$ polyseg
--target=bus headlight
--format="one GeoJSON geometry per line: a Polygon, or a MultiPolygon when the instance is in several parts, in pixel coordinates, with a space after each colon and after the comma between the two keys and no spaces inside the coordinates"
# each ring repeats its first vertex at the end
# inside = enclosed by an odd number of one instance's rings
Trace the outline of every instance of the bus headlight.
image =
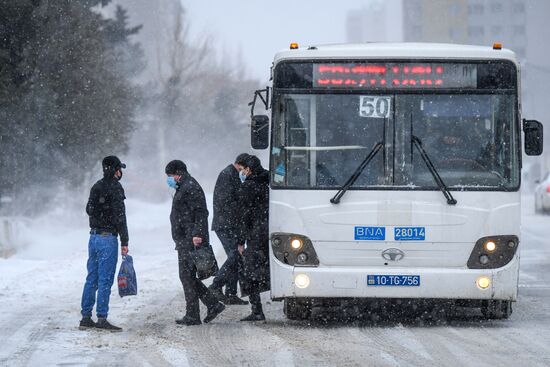
{"type": "Polygon", "coordinates": [[[310,277],[305,274],[299,274],[295,276],[294,281],[294,282],[297,288],[304,289],[308,287],[310,283],[310,277]]]}
{"type": "Polygon", "coordinates": [[[302,241],[298,238],[296,238],[291,241],[291,247],[295,250],[299,250],[302,246],[302,241]]]}
{"type": "Polygon", "coordinates": [[[481,276],[477,278],[476,282],[477,286],[481,289],[486,289],[490,286],[491,282],[490,278],[486,276],[481,276]]]}
{"type": "Polygon", "coordinates": [[[476,243],[470,255],[467,265],[469,269],[493,269],[502,267],[509,263],[513,259],[518,247],[519,241],[518,237],[513,235],[503,235],[501,236],[492,236],[480,238],[476,243]]]}
{"type": "Polygon", "coordinates": [[[319,266],[319,260],[311,240],[307,237],[302,235],[290,233],[272,233],[271,237],[272,251],[273,255],[281,262],[292,266],[302,266],[304,267],[319,266]]]}
{"type": "Polygon", "coordinates": [[[490,240],[486,242],[484,246],[485,250],[490,253],[494,252],[497,248],[497,246],[495,242],[491,240],[490,240]]]}

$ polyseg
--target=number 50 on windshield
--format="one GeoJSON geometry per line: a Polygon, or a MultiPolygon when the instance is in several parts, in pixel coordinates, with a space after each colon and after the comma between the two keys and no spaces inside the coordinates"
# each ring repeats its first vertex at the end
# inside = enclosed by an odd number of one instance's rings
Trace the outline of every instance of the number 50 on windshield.
{"type": "Polygon", "coordinates": [[[361,117],[376,118],[388,118],[390,113],[391,107],[391,97],[387,96],[360,96],[360,106],[359,113],[361,117]]]}

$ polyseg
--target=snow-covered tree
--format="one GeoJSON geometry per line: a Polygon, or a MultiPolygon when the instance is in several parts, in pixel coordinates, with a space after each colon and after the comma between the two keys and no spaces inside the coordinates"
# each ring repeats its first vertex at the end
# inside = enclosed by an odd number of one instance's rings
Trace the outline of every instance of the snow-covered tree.
{"type": "Polygon", "coordinates": [[[115,19],[106,19],[92,6],[105,5],[110,1],[38,0],[18,1],[0,0],[0,57],[2,61],[0,68],[0,163],[0,194],[16,195],[29,186],[63,182],[78,183],[82,173],[88,170],[104,155],[125,152],[128,138],[134,126],[134,113],[140,93],[130,80],[139,71],[141,54],[138,45],[132,43],[129,37],[139,31],[139,27],[128,29],[124,11],[120,8],[115,19]]]}

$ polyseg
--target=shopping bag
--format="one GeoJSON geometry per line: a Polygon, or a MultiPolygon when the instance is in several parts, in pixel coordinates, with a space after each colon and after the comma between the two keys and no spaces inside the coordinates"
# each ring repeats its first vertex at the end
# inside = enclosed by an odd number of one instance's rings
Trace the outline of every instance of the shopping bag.
{"type": "Polygon", "coordinates": [[[215,275],[218,270],[218,266],[212,247],[208,244],[203,244],[200,246],[195,248],[190,253],[192,260],[197,270],[197,276],[201,281],[215,275]]]}
{"type": "Polygon", "coordinates": [[[136,274],[133,265],[133,260],[130,255],[126,255],[122,257],[122,262],[119,270],[118,277],[118,289],[120,297],[135,295],[137,294],[137,283],[136,274]]]}

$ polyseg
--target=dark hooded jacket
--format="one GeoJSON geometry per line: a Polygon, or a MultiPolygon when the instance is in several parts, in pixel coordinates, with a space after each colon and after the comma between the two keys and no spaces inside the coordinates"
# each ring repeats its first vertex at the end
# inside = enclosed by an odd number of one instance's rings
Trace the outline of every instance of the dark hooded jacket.
{"type": "Polygon", "coordinates": [[[270,290],[269,267],[269,221],[268,217],[269,209],[269,171],[259,167],[248,177],[242,185],[240,195],[243,213],[243,219],[241,229],[241,238],[246,239],[246,248],[243,254],[240,275],[241,289],[243,296],[249,295],[254,292],[259,293],[270,290]]]}
{"type": "Polygon", "coordinates": [[[118,179],[114,177],[114,170],[106,170],[104,173],[104,178],[96,182],[91,189],[89,199],[86,207],[86,211],[89,216],[89,220],[90,228],[102,232],[107,232],[120,235],[121,246],[128,246],[128,233],[124,201],[125,195],[123,188],[118,179]]]}
{"type": "Polygon", "coordinates": [[[209,244],[208,213],[205,197],[203,190],[199,184],[189,173],[185,172],[182,176],[174,195],[170,217],[173,239],[176,243],[176,249],[180,249],[193,250],[192,237],[200,237],[203,241],[203,245],[209,244]]]}
{"type": "Polygon", "coordinates": [[[212,230],[219,231],[233,232],[237,230],[241,223],[241,219],[242,211],[240,205],[239,191],[241,187],[241,182],[238,172],[232,164],[231,164],[221,171],[217,179],[214,191],[213,200],[213,215],[212,230]]]}

